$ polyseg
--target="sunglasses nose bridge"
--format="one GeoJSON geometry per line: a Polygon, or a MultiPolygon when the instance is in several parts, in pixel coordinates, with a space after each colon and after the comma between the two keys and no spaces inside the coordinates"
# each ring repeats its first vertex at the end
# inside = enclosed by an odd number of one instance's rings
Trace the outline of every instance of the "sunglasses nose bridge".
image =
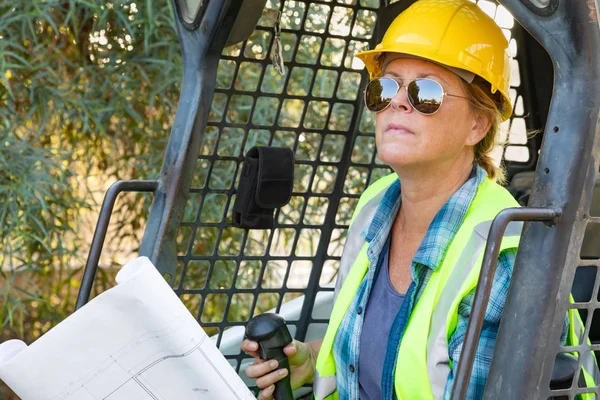
{"type": "Polygon", "coordinates": [[[397,87],[396,93],[390,102],[390,106],[396,110],[404,109],[403,111],[411,112],[415,108],[408,94],[407,85],[402,85],[396,81],[397,87]]]}

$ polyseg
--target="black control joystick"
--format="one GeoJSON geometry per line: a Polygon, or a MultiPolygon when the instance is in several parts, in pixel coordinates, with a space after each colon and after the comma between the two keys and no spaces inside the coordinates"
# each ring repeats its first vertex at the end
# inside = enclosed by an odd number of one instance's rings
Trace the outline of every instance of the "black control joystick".
{"type": "Polygon", "coordinates": [[[292,342],[292,338],[287,327],[284,319],[277,314],[269,313],[264,313],[253,318],[247,323],[245,335],[247,339],[258,342],[260,358],[264,360],[278,360],[280,368],[286,368],[289,372],[283,379],[275,383],[274,400],[293,400],[293,395],[290,382],[290,368],[288,359],[282,349],[292,342]]]}

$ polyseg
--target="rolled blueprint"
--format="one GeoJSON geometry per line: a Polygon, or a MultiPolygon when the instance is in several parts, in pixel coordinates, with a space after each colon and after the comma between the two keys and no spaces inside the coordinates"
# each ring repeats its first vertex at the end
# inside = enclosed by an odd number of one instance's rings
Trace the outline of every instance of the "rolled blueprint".
{"type": "Polygon", "coordinates": [[[176,400],[232,399],[237,400],[256,399],[147,257],[140,257],[125,265],[116,277],[117,285],[96,297],[29,346],[19,340],[11,340],[0,344],[0,377],[22,400],[143,400],[147,399],[176,400]]]}

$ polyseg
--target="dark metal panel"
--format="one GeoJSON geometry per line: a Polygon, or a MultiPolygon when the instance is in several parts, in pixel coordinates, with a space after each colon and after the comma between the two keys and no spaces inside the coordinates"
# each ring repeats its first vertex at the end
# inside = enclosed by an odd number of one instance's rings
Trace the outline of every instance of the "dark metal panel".
{"type": "Polygon", "coordinates": [[[159,180],[159,186],[155,196],[140,249],[140,255],[148,256],[161,272],[173,277],[176,269],[176,237],[198,156],[202,135],[206,125],[213,98],[218,61],[242,1],[212,0],[202,6],[202,21],[191,31],[192,26],[183,27],[178,17],[176,24],[183,54],[184,72],[181,95],[159,180]]]}
{"type": "MultiPolygon", "coordinates": [[[[569,306],[569,296],[584,232],[591,194],[598,167],[598,118],[600,114],[600,95],[599,58],[600,34],[596,1],[561,1],[553,15],[543,17],[534,13],[519,0],[500,0],[517,19],[544,47],[552,58],[555,72],[554,92],[537,170],[537,176],[529,206],[563,209],[563,215],[553,228],[536,223],[526,226],[519,251],[484,397],[488,399],[514,399],[535,398],[546,399],[552,395],[565,392],[550,392],[549,383],[555,357],[561,351],[566,351],[559,344],[565,314],[569,306]]],[[[567,392],[571,395],[583,391],[576,384],[567,392]]]]}

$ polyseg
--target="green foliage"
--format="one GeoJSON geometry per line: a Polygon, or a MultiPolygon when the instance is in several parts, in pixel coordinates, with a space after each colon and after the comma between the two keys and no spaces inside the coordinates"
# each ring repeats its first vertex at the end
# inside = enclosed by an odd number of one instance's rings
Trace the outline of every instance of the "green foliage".
{"type": "MultiPolygon", "coordinates": [[[[72,313],[100,202],[111,182],[122,179],[153,179],[159,172],[178,101],[182,71],[181,55],[170,1],[38,0],[17,3],[0,0],[0,340],[16,337],[31,342],[72,313]]],[[[223,50],[226,57],[246,56],[246,61],[220,60],[217,78],[217,88],[208,124],[223,121],[229,124],[253,124],[261,129],[207,127],[191,187],[227,190],[236,182],[237,163],[230,160],[212,161],[213,155],[239,157],[255,144],[294,147],[297,156],[295,191],[329,194],[340,172],[335,165],[311,166],[302,162],[340,162],[350,124],[356,112],[353,105],[334,100],[351,101],[357,97],[361,77],[351,58],[355,52],[366,47],[366,41],[352,41],[295,33],[307,12],[306,29],[321,34],[326,30],[326,15],[332,12],[333,34],[348,34],[352,20],[349,8],[285,1],[281,27],[292,30],[281,34],[284,62],[304,63],[307,67],[285,67],[289,80],[264,63],[273,39],[272,33],[258,28],[247,41],[223,50]],[[354,70],[340,73],[315,67],[318,63],[324,67],[345,67],[354,70]],[[276,95],[316,96],[320,99],[279,99],[276,95]],[[218,89],[234,89],[237,93],[229,96],[218,89]]],[[[328,198],[295,196],[278,214],[278,222],[286,227],[271,232],[203,227],[194,231],[188,226],[181,227],[177,238],[179,254],[235,256],[293,255],[314,256],[320,229],[292,229],[298,223],[316,226],[323,224],[329,205],[328,198]],[[272,248],[266,249],[271,234],[272,248]]],[[[286,262],[245,260],[240,263],[225,259],[213,263],[194,259],[187,264],[183,282],[174,282],[184,289],[209,289],[214,290],[268,288],[304,289],[311,261],[286,262]]],[[[93,295],[111,287],[121,261],[137,254],[151,199],[149,195],[120,195],[112,219],[93,295]]],[[[303,294],[294,290],[280,298],[280,293],[237,293],[229,301],[224,293],[182,295],[182,301],[201,322],[247,321],[253,306],[258,314],[303,294]]],[[[198,192],[190,194],[183,221],[218,224],[225,216],[229,219],[232,202],[225,193],[208,193],[203,200],[198,192]]],[[[367,113],[360,116],[360,130],[368,134],[353,144],[353,162],[369,164],[373,154],[373,119],[367,113]]],[[[357,194],[365,187],[366,168],[353,168],[345,179],[344,193],[357,194]]],[[[358,14],[352,34],[368,39],[376,16],[371,12],[358,14]]],[[[348,224],[356,200],[345,196],[337,212],[336,223],[348,224]]],[[[345,229],[335,229],[327,252],[338,257],[345,237],[345,229]]],[[[258,25],[271,28],[274,23],[263,17],[258,25]]],[[[266,8],[279,8],[281,2],[268,0],[266,8]]],[[[217,328],[206,328],[209,334],[217,333],[217,328]]]]}
{"type": "MultiPolygon", "coordinates": [[[[132,1],[38,0],[18,3],[0,0],[0,325],[0,339],[17,336],[31,342],[73,311],[83,264],[89,250],[92,224],[96,224],[98,205],[111,182],[121,179],[152,179],[158,175],[179,96],[182,73],[180,49],[174,25],[174,17],[169,1],[136,3],[132,1]]],[[[352,63],[352,55],[367,43],[282,32],[283,60],[305,63],[307,67],[286,67],[289,83],[270,66],[257,62],[266,59],[274,35],[258,28],[245,43],[226,48],[223,55],[248,57],[247,61],[220,60],[216,89],[233,89],[240,92],[230,96],[216,92],[208,123],[224,121],[230,124],[252,123],[265,129],[207,127],[201,149],[202,156],[241,156],[253,145],[295,146],[298,161],[340,162],[348,128],[356,111],[353,105],[335,101],[356,99],[361,76],[352,63]],[[318,63],[325,67],[345,67],[355,70],[340,73],[312,67],[318,63]],[[320,97],[316,100],[276,98],[279,94],[320,97]],[[262,96],[256,99],[249,94],[260,91],[262,96]],[[287,130],[273,130],[274,123],[287,130]],[[323,128],[338,133],[322,134],[323,128]]],[[[208,278],[224,287],[255,287],[282,280],[287,265],[270,264],[260,276],[261,266],[226,262],[217,265],[188,265],[183,288],[203,289],[208,278]]],[[[182,227],[177,241],[180,255],[189,249],[196,255],[209,255],[216,246],[218,254],[264,254],[270,232],[248,234],[241,250],[243,233],[234,229],[203,228],[193,235],[190,227],[182,227]]],[[[124,252],[128,259],[137,253],[151,198],[146,195],[122,195],[112,217],[104,253],[124,252]]],[[[319,5],[306,10],[303,2],[287,1],[282,18],[283,29],[297,29],[304,11],[308,13],[307,28],[319,34],[325,30],[325,14],[332,12],[336,34],[348,34],[352,19],[348,8],[319,5]]],[[[295,198],[279,212],[280,224],[322,224],[329,205],[326,198],[295,198]]],[[[227,190],[235,183],[236,161],[198,161],[192,187],[227,190]]],[[[297,165],[294,190],[330,194],[339,171],[336,166],[297,165]],[[309,189],[311,172],[317,173],[309,189]]],[[[288,254],[297,240],[297,254],[314,255],[318,230],[296,231],[287,228],[275,231],[272,251],[288,254]]],[[[191,194],[184,221],[219,222],[226,212],[226,194],[207,194],[199,217],[200,195],[191,194]]],[[[225,312],[218,295],[203,300],[182,298],[195,315],[203,303],[207,321],[215,321],[214,313],[225,312]]],[[[119,260],[105,257],[96,281],[95,294],[111,286],[119,260]]],[[[369,164],[373,153],[373,137],[364,137],[354,145],[353,162],[369,164]]],[[[367,168],[354,168],[345,179],[345,193],[356,194],[364,188],[367,168]]],[[[237,296],[228,310],[228,319],[243,320],[254,299],[237,296]]],[[[375,17],[373,13],[358,15],[354,34],[367,39],[375,17]]],[[[256,301],[256,308],[265,311],[277,305],[278,296],[266,293],[256,301]]],[[[352,212],[351,201],[343,200],[337,220],[347,224],[352,212]]],[[[339,253],[345,233],[341,230],[332,237],[333,252],[339,253]]],[[[361,115],[361,131],[372,132],[373,120],[361,115]]],[[[279,2],[267,1],[267,8],[280,7],[279,2]]],[[[258,25],[273,26],[264,17],[258,25]]]]}
{"type": "MultiPolygon", "coordinates": [[[[170,5],[167,1],[138,4],[128,1],[107,2],[37,0],[23,3],[0,1],[0,265],[0,320],[4,335],[17,335],[30,341],[49,328],[49,324],[34,324],[40,321],[56,323],[72,311],[74,297],[78,288],[78,272],[88,251],[90,236],[81,234],[82,216],[100,199],[108,183],[118,179],[154,177],[159,169],[179,93],[178,83],[181,78],[181,57],[170,5]]],[[[113,243],[107,243],[107,247],[116,248],[125,237],[137,242],[149,198],[131,196],[121,202],[114,219],[113,243]]],[[[100,275],[99,286],[110,286],[112,277],[100,275]]]]}

